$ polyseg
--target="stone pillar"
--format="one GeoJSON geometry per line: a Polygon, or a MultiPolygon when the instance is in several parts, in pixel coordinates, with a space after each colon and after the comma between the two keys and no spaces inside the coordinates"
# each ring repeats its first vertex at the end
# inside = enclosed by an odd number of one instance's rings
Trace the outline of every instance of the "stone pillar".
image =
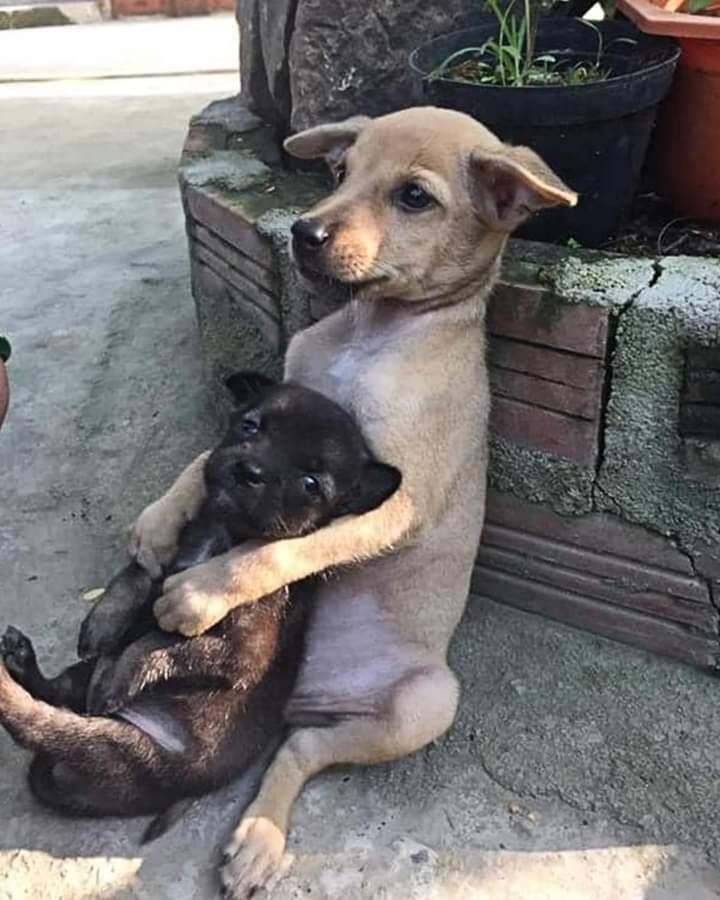
{"type": "Polygon", "coordinates": [[[476,0],[344,0],[235,0],[241,35],[241,102],[266,121],[275,125],[281,136],[325,120],[335,120],[358,113],[377,115],[414,104],[416,85],[408,66],[408,55],[419,44],[440,33],[470,26],[479,15],[480,5],[476,0]]]}

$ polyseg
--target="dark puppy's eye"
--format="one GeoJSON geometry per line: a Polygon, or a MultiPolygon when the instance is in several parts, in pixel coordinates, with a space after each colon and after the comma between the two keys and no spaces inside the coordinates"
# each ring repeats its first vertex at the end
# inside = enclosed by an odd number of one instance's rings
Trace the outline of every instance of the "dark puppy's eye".
{"type": "Polygon", "coordinates": [[[258,434],[260,427],[260,423],[257,418],[250,416],[245,416],[241,422],[241,427],[243,434],[251,436],[258,434]]]}
{"type": "Polygon", "coordinates": [[[410,181],[400,189],[396,196],[396,202],[402,208],[408,211],[421,211],[427,209],[435,203],[434,199],[426,190],[416,183],[410,181]]]}
{"type": "Polygon", "coordinates": [[[303,487],[306,493],[312,496],[319,496],[321,493],[321,488],[320,481],[315,476],[309,475],[304,475],[302,479],[303,487]]]}

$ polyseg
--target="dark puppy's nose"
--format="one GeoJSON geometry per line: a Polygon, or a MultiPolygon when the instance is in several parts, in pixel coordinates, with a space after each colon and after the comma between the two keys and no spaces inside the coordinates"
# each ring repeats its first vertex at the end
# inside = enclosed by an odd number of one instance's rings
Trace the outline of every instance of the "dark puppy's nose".
{"type": "Polygon", "coordinates": [[[265,479],[263,471],[260,466],[252,462],[244,461],[239,463],[236,469],[236,475],[239,481],[250,486],[257,487],[263,484],[265,479]]]}
{"type": "Polygon", "coordinates": [[[294,223],[291,229],[295,246],[302,251],[310,252],[319,250],[330,239],[330,233],[326,226],[318,220],[305,218],[299,218],[294,223]]]}

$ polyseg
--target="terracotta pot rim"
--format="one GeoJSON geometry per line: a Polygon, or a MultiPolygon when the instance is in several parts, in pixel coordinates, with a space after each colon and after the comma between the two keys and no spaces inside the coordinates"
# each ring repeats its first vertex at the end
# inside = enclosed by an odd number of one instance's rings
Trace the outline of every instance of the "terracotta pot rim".
{"type": "Polygon", "coordinates": [[[642,31],[648,34],[678,38],[695,38],[707,40],[720,41],[720,17],[666,11],[648,0],[618,0],[618,9],[625,15],[642,31]]]}

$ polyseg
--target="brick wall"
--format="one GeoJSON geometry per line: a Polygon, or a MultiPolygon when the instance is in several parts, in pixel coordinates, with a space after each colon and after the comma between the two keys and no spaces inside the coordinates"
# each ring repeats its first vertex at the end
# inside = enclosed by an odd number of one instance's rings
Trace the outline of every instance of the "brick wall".
{"type": "Polygon", "coordinates": [[[234,0],[111,0],[111,13],[113,18],[163,15],[167,16],[180,17],[209,14],[218,11],[232,11],[235,7],[234,0]]]}

